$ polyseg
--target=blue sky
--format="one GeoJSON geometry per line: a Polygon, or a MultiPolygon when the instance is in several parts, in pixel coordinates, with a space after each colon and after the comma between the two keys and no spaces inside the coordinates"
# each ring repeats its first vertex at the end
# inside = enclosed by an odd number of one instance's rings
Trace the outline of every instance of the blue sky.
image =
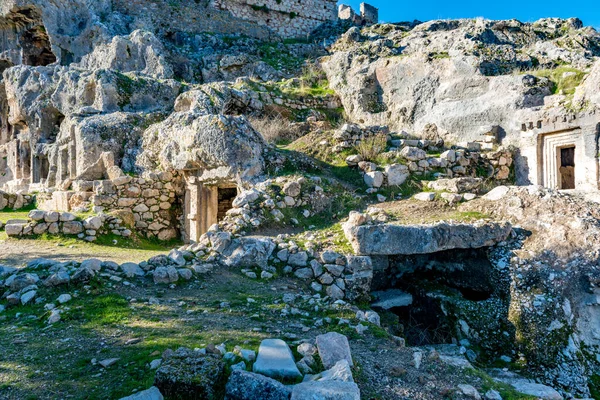
{"type": "MultiPolygon", "coordinates": [[[[466,1],[460,2],[431,0],[426,2],[393,0],[371,0],[366,2],[380,9],[380,20],[387,22],[407,21],[417,19],[423,21],[435,19],[483,17],[490,19],[508,19],[515,18],[525,22],[533,21],[543,17],[578,17],[587,25],[593,25],[596,29],[600,28],[600,5],[597,0],[562,1],[552,0],[543,1],[539,0],[466,1]]],[[[339,3],[348,4],[358,10],[361,0],[346,0],[339,3]]]]}

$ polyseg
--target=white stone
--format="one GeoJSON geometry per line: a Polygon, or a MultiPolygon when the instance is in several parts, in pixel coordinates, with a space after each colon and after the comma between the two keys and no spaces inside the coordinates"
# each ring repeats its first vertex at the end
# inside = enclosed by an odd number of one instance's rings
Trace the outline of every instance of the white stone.
{"type": "Polygon", "coordinates": [[[72,298],[72,296],[68,294],[61,294],[57,299],[58,303],[63,304],[69,302],[72,298]]]}
{"type": "Polygon", "coordinates": [[[384,177],[383,173],[379,171],[375,171],[371,172],[368,172],[364,174],[364,181],[367,186],[373,188],[377,188],[381,187],[383,183],[384,177]]]}
{"type": "Polygon", "coordinates": [[[320,357],[324,367],[328,369],[333,367],[338,361],[343,360],[348,361],[349,365],[353,366],[352,358],[348,340],[345,336],[335,332],[331,332],[316,337],[316,343],[320,357]]]}
{"type": "Polygon", "coordinates": [[[279,339],[266,339],[261,342],[256,361],[253,366],[253,372],[258,373],[276,379],[294,379],[302,377],[302,376],[295,363],[293,355],[290,349],[286,343],[279,339]]]}
{"type": "Polygon", "coordinates": [[[435,193],[431,192],[420,192],[422,193],[418,193],[413,196],[414,199],[420,201],[424,201],[429,202],[435,200],[435,193]]]}

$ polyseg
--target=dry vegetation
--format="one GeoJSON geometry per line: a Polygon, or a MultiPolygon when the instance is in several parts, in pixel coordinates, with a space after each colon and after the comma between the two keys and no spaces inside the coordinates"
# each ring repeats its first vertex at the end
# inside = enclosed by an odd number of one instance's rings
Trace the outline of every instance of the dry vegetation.
{"type": "Polygon", "coordinates": [[[256,131],[260,133],[266,142],[273,144],[284,142],[290,142],[298,138],[298,130],[290,120],[285,118],[279,114],[272,115],[263,117],[252,117],[249,119],[251,124],[256,131]]]}
{"type": "Polygon", "coordinates": [[[363,160],[368,161],[374,161],[378,155],[385,151],[387,144],[387,135],[383,134],[379,134],[364,139],[358,144],[354,147],[363,160]]]}

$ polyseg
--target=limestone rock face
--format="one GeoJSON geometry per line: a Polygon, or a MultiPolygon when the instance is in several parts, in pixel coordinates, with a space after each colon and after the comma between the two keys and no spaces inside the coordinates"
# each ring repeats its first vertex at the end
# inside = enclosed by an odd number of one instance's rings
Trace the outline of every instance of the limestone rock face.
{"type": "Polygon", "coordinates": [[[587,102],[600,107],[600,60],[596,61],[589,74],[584,81],[576,90],[574,98],[574,103],[580,106],[585,106],[587,102]]]}
{"type": "Polygon", "coordinates": [[[460,249],[479,248],[493,245],[506,239],[511,232],[512,226],[508,223],[502,224],[494,223],[478,224],[454,224],[440,223],[435,225],[411,226],[384,224],[378,225],[365,225],[354,227],[346,225],[344,229],[347,237],[357,254],[368,255],[401,255],[428,254],[453,249],[460,249]]]}
{"type": "Polygon", "coordinates": [[[150,76],[157,78],[168,79],[173,77],[173,72],[172,68],[168,63],[165,58],[163,45],[151,32],[137,30],[126,36],[115,36],[110,43],[100,45],[95,48],[93,52],[84,56],[79,64],[80,67],[88,70],[109,69],[125,72],[129,72],[138,71],[150,76]]]}
{"type": "Polygon", "coordinates": [[[202,180],[229,180],[240,181],[252,178],[262,172],[264,162],[262,154],[264,143],[261,136],[252,128],[245,118],[219,115],[202,115],[192,112],[173,113],[166,121],[152,127],[144,134],[143,151],[138,160],[138,165],[144,169],[156,170],[160,169],[173,170],[203,170],[202,180]]]}
{"type": "Polygon", "coordinates": [[[369,125],[388,125],[393,130],[419,133],[429,124],[434,124],[443,131],[449,132],[445,139],[473,139],[478,137],[487,126],[500,126],[508,133],[520,131],[515,116],[516,111],[533,109],[544,105],[544,98],[552,94],[551,83],[545,78],[537,78],[524,72],[520,75],[512,72],[531,69],[536,65],[549,68],[566,62],[577,68],[585,69],[591,66],[595,57],[600,56],[598,45],[600,37],[593,29],[582,28],[581,20],[544,19],[531,24],[515,21],[493,21],[479,19],[475,20],[429,21],[408,30],[395,27],[384,31],[371,28],[347,31],[334,46],[332,54],[323,64],[331,85],[341,98],[345,108],[351,119],[369,125]],[[580,38],[580,42],[570,40],[580,38]]]}

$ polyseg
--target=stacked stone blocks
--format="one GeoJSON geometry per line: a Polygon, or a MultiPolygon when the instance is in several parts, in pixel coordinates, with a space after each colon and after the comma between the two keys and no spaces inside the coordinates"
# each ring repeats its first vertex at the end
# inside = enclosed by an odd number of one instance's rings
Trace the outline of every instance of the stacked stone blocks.
{"type": "Polygon", "coordinates": [[[335,0],[304,0],[300,2],[296,0],[214,0],[213,5],[218,9],[228,10],[233,16],[245,20],[253,21],[259,25],[266,26],[280,35],[287,38],[303,37],[309,34],[320,25],[326,22],[335,20],[337,16],[335,0]]]}

